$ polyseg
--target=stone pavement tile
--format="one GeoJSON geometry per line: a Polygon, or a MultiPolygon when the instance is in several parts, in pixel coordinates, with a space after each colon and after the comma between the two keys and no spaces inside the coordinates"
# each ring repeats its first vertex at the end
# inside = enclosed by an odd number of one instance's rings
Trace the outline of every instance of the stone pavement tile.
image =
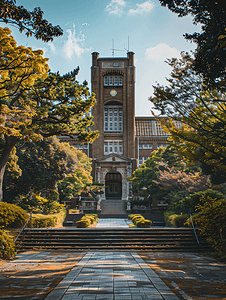
{"type": "Polygon", "coordinates": [[[64,253],[60,251],[43,252],[37,251],[28,251],[17,255],[17,259],[9,262],[0,267],[1,278],[0,279],[0,299],[15,299],[13,298],[22,299],[32,299],[36,300],[41,299],[63,279],[68,273],[81,259],[85,254],[76,252],[64,253]]]}
{"type": "MultiPolygon", "coordinates": [[[[219,262],[212,258],[201,254],[192,253],[164,252],[155,253],[140,253],[141,257],[146,261],[174,293],[185,299],[201,300],[202,299],[214,299],[212,300],[226,299],[226,264],[219,262]]],[[[173,295],[168,295],[167,293],[166,299],[174,299],[173,295]]]]}

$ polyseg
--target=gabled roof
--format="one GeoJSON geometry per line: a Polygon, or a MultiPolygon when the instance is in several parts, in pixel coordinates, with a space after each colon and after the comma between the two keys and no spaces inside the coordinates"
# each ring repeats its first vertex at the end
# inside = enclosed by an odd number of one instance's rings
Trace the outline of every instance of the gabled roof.
{"type": "Polygon", "coordinates": [[[160,136],[164,136],[166,137],[170,135],[164,131],[163,130],[161,126],[161,118],[158,119],[154,117],[135,117],[135,135],[139,137],[143,137],[160,136]]]}
{"type": "Polygon", "coordinates": [[[97,162],[117,162],[115,163],[120,162],[131,162],[131,159],[123,156],[116,153],[113,153],[106,155],[102,157],[96,159],[97,162]]]}

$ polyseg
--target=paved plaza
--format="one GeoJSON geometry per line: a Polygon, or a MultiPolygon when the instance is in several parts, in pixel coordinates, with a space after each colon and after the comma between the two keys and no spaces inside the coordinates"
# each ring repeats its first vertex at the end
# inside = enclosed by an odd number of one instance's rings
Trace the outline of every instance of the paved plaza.
{"type": "MultiPolygon", "coordinates": [[[[82,252],[70,251],[30,251],[18,254],[17,258],[8,262],[0,260],[0,299],[35,300],[105,300],[141,300],[145,299],[158,300],[213,300],[226,299],[226,264],[220,262],[203,254],[179,252],[155,252],[145,251],[139,252],[133,251],[86,251],[82,252]]],[[[128,221],[121,219],[100,219],[98,228],[128,228],[128,221]]]]}
{"type": "Polygon", "coordinates": [[[179,299],[159,277],[143,260],[136,252],[111,252],[107,253],[95,252],[88,252],[85,256],[65,278],[46,298],[46,300],[71,300],[69,299],[93,300],[97,299],[134,300],[150,299],[157,300],[175,300],[179,299]]]}

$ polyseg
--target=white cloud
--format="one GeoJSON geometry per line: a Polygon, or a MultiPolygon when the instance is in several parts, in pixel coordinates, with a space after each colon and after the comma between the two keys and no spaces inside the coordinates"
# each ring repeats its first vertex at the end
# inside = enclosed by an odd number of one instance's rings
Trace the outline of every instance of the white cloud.
{"type": "Polygon", "coordinates": [[[53,43],[50,43],[48,44],[52,53],[56,53],[56,48],[53,43]]]}
{"type": "Polygon", "coordinates": [[[65,43],[64,42],[63,50],[65,53],[67,58],[70,59],[75,55],[78,57],[80,57],[84,52],[88,50],[89,49],[84,48],[82,42],[83,44],[84,38],[85,40],[84,35],[80,34],[79,36],[76,36],[75,26],[73,23],[73,29],[67,29],[68,37],[65,43]]]}
{"type": "Polygon", "coordinates": [[[111,14],[119,15],[119,16],[123,13],[123,9],[126,5],[126,2],[123,0],[111,0],[111,1],[106,7],[106,11],[107,11],[111,14]]]}
{"type": "Polygon", "coordinates": [[[128,12],[129,15],[143,14],[148,13],[152,11],[154,7],[154,3],[153,3],[149,0],[140,4],[137,3],[136,6],[138,7],[135,9],[130,9],[128,12]]]}
{"type": "Polygon", "coordinates": [[[172,57],[176,58],[180,58],[180,52],[174,47],[171,48],[170,46],[165,43],[162,43],[152,48],[153,47],[148,48],[145,53],[146,57],[147,58],[151,60],[164,60],[167,58],[172,58],[172,57]]]}

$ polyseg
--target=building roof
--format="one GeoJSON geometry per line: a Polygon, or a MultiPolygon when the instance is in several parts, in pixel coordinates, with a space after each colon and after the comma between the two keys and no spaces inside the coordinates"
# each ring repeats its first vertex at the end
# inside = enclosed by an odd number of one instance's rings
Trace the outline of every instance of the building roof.
{"type": "Polygon", "coordinates": [[[170,135],[164,131],[163,130],[161,126],[161,118],[157,119],[154,117],[135,117],[135,135],[139,137],[143,137],[160,136],[164,136],[166,137],[170,135]]]}

